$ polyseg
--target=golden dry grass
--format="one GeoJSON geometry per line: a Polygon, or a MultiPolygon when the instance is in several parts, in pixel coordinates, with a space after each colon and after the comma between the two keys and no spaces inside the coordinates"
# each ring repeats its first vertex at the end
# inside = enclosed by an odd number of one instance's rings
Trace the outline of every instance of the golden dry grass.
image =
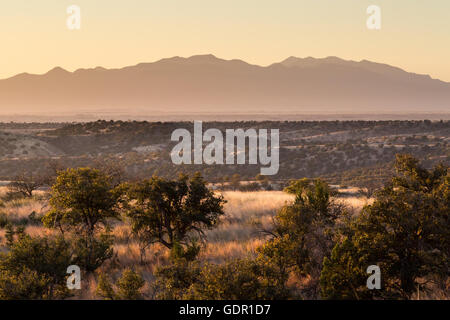
{"type": "MultiPolygon", "coordinates": [[[[223,263],[230,259],[254,256],[258,247],[262,246],[265,241],[257,231],[270,226],[274,216],[281,207],[293,201],[294,196],[278,191],[266,191],[250,192],[228,191],[222,193],[227,202],[224,207],[225,214],[217,227],[206,232],[207,239],[198,259],[215,263],[223,263]]],[[[101,271],[105,271],[111,279],[116,280],[120,277],[122,269],[129,267],[142,274],[146,282],[144,293],[145,298],[152,298],[152,290],[151,285],[154,281],[154,274],[157,268],[168,263],[169,259],[169,251],[160,244],[151,245],[146,252],[145,263],[141,264],[139,245],[133,237],[129,225],[120,221],[114,225],[113,232],[115,239],[113,259],[101,267],[101,271]]],[[[0,210],[9,219],[16,221],[27,218],[31,212],[35,211],[38,216],[44,214],[48,208],[47,200],[32,198],[6,202],[0,210]]],[[[97,280],[97,275],[89,275],[81,282],[84,289],[78,292],[70,299],[100,299],[96,294],[97,280]]],[[[338,198],[337,201],[344,203],[357,215],[365,205],[372,203],[374,200],[347,194],[345,197],[338,198]]],[[[50,230],[40,225],[27,225],[25,231],[32,236],[38,236],[56,234],[57,230],[50,230]]],[[[449,299],[441,294],[439,290],[432,290],[431,293],[420,292],[420,299],[449,299]]],[[[5,230],[0,228],[0,252],[6,251],[5,242],[5,230]]],[[[0,188],[0,195],[5,192],[4,188],[0,188]]]]}
{"type": "Polygon", "coordinates": [[[251,192],[229,191],[222,193],[227,202],[224,207],[227,216],[233,218],[248,218],[249,215],[256,216],[260,216],[268,214],[275,214],[278,209],[288,202],[293,202],[294,197],[281,191],[262,191],[251,192]]]}
{"type": "MultiPolygon", "coordinates": [[[[206,232],[207,244],[203,256],[210,256],[212,260],[223,260],[230,257],[241,257],[253,252],[256,246],[262,241],[259,237],[258,230],[270,226],[273,217],[281,207],[293,201],[293,196],[280,191],[261,191],[251,192],[228,191],[221,193],[227,201],[224,207],[225,214],[221,219],[219,225],[215,228],[206,232]]],[[[132,237],[130,227],[123,223],[119,223],[114,226],[113,233],[115,237],[115,248],[121,264],[128,266],[139,263],[140,257],[138,245],[132,237]]],[[[1,210],[10,220],[15,221],[27,218],[33,211],[39,216],[44,214],[48,209],[48,201],[31,198],[6,202],[1,210]]],[[[339,200],[358,211],[366,204],[372,202],[363,197],[346,197],[339,200]]],[[[31,235],[35,236],[49,234],[55,232],[40,226],[27,225],[26,232],[31,235]]],[[[164,248],[152,246],[148,253],[147,258],[153,255],[160,256],[164,248]]],[[[4,230],[0,230],[0,245],[4,240],[4,230]]],[[[0,188],[0,194],[5,193],[5,188],[0,188]]],[[[161,258],[157,258],[153,262],[157,262],[161,258]]]]}
{"type": "Polygon", "coordinates": [[[355,213],[359,213],[362,209],[364,206],[369,205],[373,203],[373,199],[371,198],[368,199],[364,197],[349,196],[351,197],[347,197],[339,198],[338,201],[344,203],[349,209],[353,209],[355,213]]]}
{"type": "MultiPolygon", "coordinates": [[[[264,191],[250,192],[228,191],[222,193],[227,202],[224,207],[225,214],[220,220],[219,226],[206,232],[207,240],[199,258],[215,263],[222,263],[228,259],[248,257],[255,254],[256,249],[265,243],[258,232],[261,228],[268,228],[272,222],[274,216],[281,207],[293,201],[293,196],[280,191],[264,191]]],[[[127,224],[121,222],[114,224],[113,233],[115,240],[114,249],[115,255],[109,265],[101,267],[116,271],[107,272],[114,278],[120,277],[120,271],[127,267],[131,267],[141,272],[146,280],[151,283],[153,279],[153,274],[158,267],[167,263],[169,258],[169,251],[161,245],[157,244],[150,246],[146,253],[145,264],[141,264],[141,258],[138,244],[132,236],[130,228],[127,224]]],[[[44,214],[48,209],[47,200],[31,198],[6,202],[1,210],[9,219],[17,221],[23,218],[28,218],[29,214],[34,211],[39,216],[44,214]]],[[[91,276],[84,280],[84,287],[88,288],[75,297],[81,299],[95,299],[95,290],[97,283],[95,277],[91,276]]],[[[32,236],[47,235],[58,231],[48,229],[40,225],[27,225],[26,232],[32,236]]],[[[366,198],[346,197],[339,199],[358,211],[367,203],[366,198]]],[[[0,250],[4,250],[5,240],[5,231],[0,229],[0,250]]],[[[4,188],[0,188],[0,194],[5,192],[4,188]]]]}

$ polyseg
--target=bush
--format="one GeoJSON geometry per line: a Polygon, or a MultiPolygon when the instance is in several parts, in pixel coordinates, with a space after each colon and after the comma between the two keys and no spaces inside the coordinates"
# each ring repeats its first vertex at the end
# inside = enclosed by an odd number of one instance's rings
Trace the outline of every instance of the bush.
{"type": "Polygon", "coordinates": [[[23,233],[16,240],[12,239],[9,253],[0,253],[0,298],[5,299],[47,299],[64,298],[70,295],[66,286],[67,267],[73,264],[71,252],[70,248],[70,244],[60,237],[53,238],[39,237],[33,238],[23,233]]]}
{"type": "Polygon", "coordinates": [[[157,269],[156,275],[155,290],[157,299],[181,300],[185,299],[204,300],[234,300],[238,299],[255,300],[262,300],[285,299],[291,296],[290,292],[286,287],[284,281],[279,281],[280,279],[275,269],[268,265],[260,264],[259,261],[247,259],[239,260],[233,260],[221,265],[212,264],[208,263],[202,266],[197,262],[189,262],[182,258],[168,266],[157,269]]]}
{"type": "Polygon", "coordinates": [[[130,269],[126,269],[123,273],[121,278],[117,281],[118,293],[117,293],[120,298],[124,300],[137,300],[142,298],[140,291],[145,284],[145,282],[142,277],[142,276],[130,269]]]}
{"type": "Polygon", "coordinates": [[[29,300],[46,299],[50,298],[48,291],[50,280],[44,275],[40,274],[36,271],[24,267],[20,272],[15,272],[8,270],[0,270],[0,300],[29,300]]]}
{"type": "Polygon", "coordinates": [[[285,206],[276,214],[272,230],[265,231],[271,238],[266,244],[259,249],[260,259],[265,259],[273,266],[277,268],[280,278],[287,278],[291,272],[295,272],[299,277],[305,279],[302,291],[306,298],[318,298],[320,290],[319,281],[323,258],[331,253],[333,246],[333,241],[332,237],[336,219],[346,214],[345,207],[335,202],[332,197],[334,193],[326,183],[320,180],[312,181],[305,179],[294,181],[284,190],[296,196],[294,203],[285,206]]]}
{"type": "Polygon", "coordinates": [[[102,272],[99,276],[99,280],[98,285],[96,291],[97,294],[106,300],[137,300],[142,299],[141,289],[146,284],[141,275],[130,269],[125,269],[122,274],[121,278],[118,279],[115,286],[118,289],[114,290],[113,286],[107,276],[105,276],[102,272]]]}
{"type": "Polygon", "coordinates": [[[34,211],[32,211],[28,216],[29,223],[33,225],[41,225],[42,223],[42,216],[38,216],[36,212],[34,211]]]}
{"type": "Polygon", "coordinates": [[[321,289],[321,294],[322,298],[335,300],[338,299],[366,299],[371,297],[370,292],[366,286],[367,275],[361,266],[367,264],[357,258],[357,250],[354,245],[349,239],[345,239],[342,243],[337,243],[333,249],[330,257],[325,257],[320,279],[321,289]]]}
{"type": "Polygon", "coordinates": [[[251,183],[245,184],[241,184],[238,188],[239,191],[246,192],[258,191],[261,190],[261,186],[259,183],[255,182],[251,183]]]}
{"type": "Polygon", "coordinates": [[[155,273],[156,279],[154,285],[156,299],[167,300],[179,300],[187,298],[186,293],[193,283],[200,281],[200,275],[201,269],[197,261],[189,262],[185,259],[179,259],[166,266],[158,268],[155,273]]]}
{"type": "Polygon", "coordinates": [[[105,234],[101,234],[98,238],[74,237],[71,240],[72,245],[72,249],[74,253],[74,263],[84,270],[88,272],[93,272],[98,268],[106,261],[110,259],[113,255],[114,251],[112,247],[113,242],[113,238],[110,234],[106,233],[105,234]]]}
{"type": "Polygon", "coordinates": [[[0,228],[5,228],[8,223],[8,219],[6,214],[4,213],[0,213],[0,228]]]}
{"type": "Polygon", "coordinates": [[[409,299],[421,283],[430,283],[445,284],[449,277],[450,227],[449,221],[450,203],[450,179],[447,166],[439,165],[430,170],[421,167],[416,159],[408,155],[398,155],[395,164],[396,174],[389,183],[376,193],[373,204],[366,206],[361,213],[345,230],[345,241],[337,243],[330,258],[325,260],[321,279],[323,296],[327,298],[345,297],[354,298],[364,297],[365,291],[360,274],[370,265],[379,265],[383,276],[382,290],[375,290],[376,294],[384,298],[394,298],[409,299]],[[352,268],[344,269],[343,264],[352,268]]]}
{"type": "Polygon", "coordinates": [[[194,282],[189,289],[187,295],[187,299],[208,300],[276,300],[289,298],[290,294],[286,288],[284,282],[280,282],[275,270],[269,266],[260,264],[256,261],[248,259],[233,260],[222,265],[206,264],[201,270],[199,277],[200,281],[194,282]]]}

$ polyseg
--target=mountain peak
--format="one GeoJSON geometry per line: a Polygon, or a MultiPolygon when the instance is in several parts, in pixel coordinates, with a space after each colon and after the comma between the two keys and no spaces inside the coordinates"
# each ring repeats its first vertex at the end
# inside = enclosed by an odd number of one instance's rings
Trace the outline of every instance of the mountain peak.
{"type": "Polygon", "coordinates": [[[281,64],[288,67],[310,67],[315,66],[326,63],[327,64],[341,64],[351,62],[335,56],[330,56],[323,58],[317,58],[311,57],[301,58],[293,56],[291,56],[286,59],[280,62],[280,64],[281,64]]]}
{"type": "Polygon", "coordinates": [[[56,67],[47,72],[45,75],[58,75],[69,74],[70,72],[58,66],[59,67],[56,67]]]}
{"type": "MultiPolygon", "coordinates": [[[[293,56],[291,56],[280,62],[280,63],[285,65],[287,64],[298,63],[298,62],[303,60],[304,59],[300,58],[293,56]]],[[[307,59],[311,58],[312,57],[308,57],[307,59]]]]}
{"type": "Polygon", "coordinates": [[[174,63],[172,62],[181,63],[187,63],[191,62],[198,63],[212,63],[222,61],[224,60],[218,58],[215,56],[211,54],[204,54],[202,55],[194,55],[186,58],[186,57],[175,56],[170,58],[160,59],[162,60],[157,61],[157,63],[159,62],[174,63]]]}
{"type": "Polygon", "coordinates": [[[189,60],[202,61],[206,61],[206,62],[222,60],[222,59],[217,58],[215,55],[211,54],[204,54],[200,55],[194,55],[186,59],[189,60]]]}

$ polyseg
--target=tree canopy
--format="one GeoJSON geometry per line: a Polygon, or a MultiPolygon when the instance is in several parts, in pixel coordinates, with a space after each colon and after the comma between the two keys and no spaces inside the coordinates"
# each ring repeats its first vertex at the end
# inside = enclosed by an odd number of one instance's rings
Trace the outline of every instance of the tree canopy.
{"type": "Polygon", "coordinates": [[[148,244],[158,242],[171,249],[178,243],[182,245],[189,245],[197,238],[201,238],[204,234],[204,230],[214,227],[218,222],[219,217],[224,214],[223,209],[223,197],[215,194],[207,188],[206,183],[200,175],[196,174],[190,179],[182,174],[178,180],[168,180],[158,177],[153,177],[148,180],[129,185],[126,193],[127,199],[127,215],[131,222],[132,229],[141,241],[148,244]]]}
{"type": "Polygon", "coordinates": [[[337,273],[347,277],[349,282],[357,283],[355,277],[364,272],[369,265],[378,265],[381,270],[383,287],[381,291],[375,290],[372,294],[389,298],[397,297],[407,298],[422,285],[429,282],[445,283],[445,279],[449,276],[450,232],[449,214],[450,210],[449,172],[447,166],[439,165],[430,170],[421,167],[418,161],[409,155],[398,155],[396,159],[396,176],[383,188],[377,192],[373,204],[366,206],[358,217],[343,236],[343,241],[336,244],[334,255],[325,259],[325,267],[322,273],[322,292],[327,297],[344,297],[357,298],[361,296],[358,291],[348,292],[348,286],[336,284],[337,273]],[[357,272],[340,273],[342,261],[356,268],[357,272]]]}

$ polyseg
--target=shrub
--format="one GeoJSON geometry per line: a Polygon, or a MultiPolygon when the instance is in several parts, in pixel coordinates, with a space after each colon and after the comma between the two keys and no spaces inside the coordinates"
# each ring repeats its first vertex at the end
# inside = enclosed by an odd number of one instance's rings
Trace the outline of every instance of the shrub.
{"type": "Polygon", "coordinates": [[[317,298],[320,290],[319,281],[323,258],[329,255],[333,246],[333,230],[336,219],[345,214],[345,207],[335,202],[332,197],[334,193],[327,184],[319,180],[313,181],[306,179],[294,181],[284,190],[296,196],[294,203],[285,206],[276,214],[272,230],[265,231],[271,238],[266,244],[259,249],[260,259],[267,259],[271,265],[276,267],[280,276],[286,278],[292,270],[299,276],[308,280],[308,284],[302,288],[306,297],[311,298],[317,298]]]}
{"type": "Polygon", "coordinates": [[[53,238],[39,237],[34,238],[22,233],[17,240],[13,240],[9,252],[0,254],[0,298],[7,299],[47,299],[64,298],[69,295],[66,285],[67,267],[72,264],[72,257],[70,248],[70,244],[60,237],[53,238]]]}
{"type": "Polygon", "coordinates": [[[237,299],[256,300],[261,300],[284,299],[291,296],[290,291],[286,288],[285,281],[281,282],[276,270],[269,265],[264,265],[255,260],[246,259],[240,260],[232,260],[222,265],[212,264],[208,263],[202,266],[197,262],[189,262],[184,259],[180,259],[167,266],[158,269],[155,275],[156,276],[155,289],[157,299],[169,299],[173,300],[192,299],[200,300],[204,299],[211,300],[233,300],[237,299]]]}
{"type": "Polygon", "coordinates": [[[6,214],[2,212],[0,214],[0,228],[4,228],[6,227],[8,223],[8,219],[6,214]]]}
{"type": "Polygon", "coordinates": [[[138,300],[142,298],[141,290],[145,284],[145,282],[141,275],[130,269],[125,269],[122,274],[121,278],[117,279],[115,286],[118,289],[114,290],[113,286],[107,276],[105,276],[102,272],[99,276],[99,280],[98,285],[96,291],[97,294],[106,300],[138,300]]]}
{"type": "Polygon", "coordinates": [[[376,290],[377,294],[385,298],[410,298],[422,281],[442,284],[446,282],[449,276],[450,228],[449,220],[450,204],[450,180],[447,166],[439,165],[431,170],[424,169],[415,158],[408,155],[398,155],[395,164],[396,176],[377,193],[373,204],[365,207],[360,215],[346,230],[347,240],[337,244],[331,258],[325,260],[326,267],[322,272],[323,296],[333,298],[339,296],[357,298],[362,296],[357,288],[362,280],[357,276],[370,265],[379,265],[383,276],[382,290],[376,290]],[[342,263],[350,264],[355,271],[342,270],[342,263]],[[349,292],[349,283],[353,284],[354,292],[349,292]],[[343,282],[345,277],[350,278],[343,282]]]}
{"type": "Polygon", "coordinates": [[[113,237],[109,233],[105,233],[97,237],[90,237],[88,238],[75,236],[71,238],[72,249],[74,254],[74,263],[84,270],[91,272],[95,271],[98,268],[106,261],[110,259],[113,255],[114,251],[112,247],[113,241],[113,237]]]}
{"type": "Polygon", "coordinates": [[[123,273],[121,278],[117,281],[118,293],[119,297],[124,300],[137,300],[142,298],[140,291],[145,284],[145,282],[141,275],[137,274],[137,273],[130,269],[126,269],[123,273]]]}
{"type": "Polygon", "coordinates": [[[189,289],[186,297],[190,299],[209,300],[264,300],[285,299],[289,297],[290,293],[286,288],[284,282],[280,282],[275,270],[271,266],[259,264],[257,261],[246,259],[229,261],[223,265],[207,264],[202,268],[199,277],[200,281],[194,282],[189,289]]]}

